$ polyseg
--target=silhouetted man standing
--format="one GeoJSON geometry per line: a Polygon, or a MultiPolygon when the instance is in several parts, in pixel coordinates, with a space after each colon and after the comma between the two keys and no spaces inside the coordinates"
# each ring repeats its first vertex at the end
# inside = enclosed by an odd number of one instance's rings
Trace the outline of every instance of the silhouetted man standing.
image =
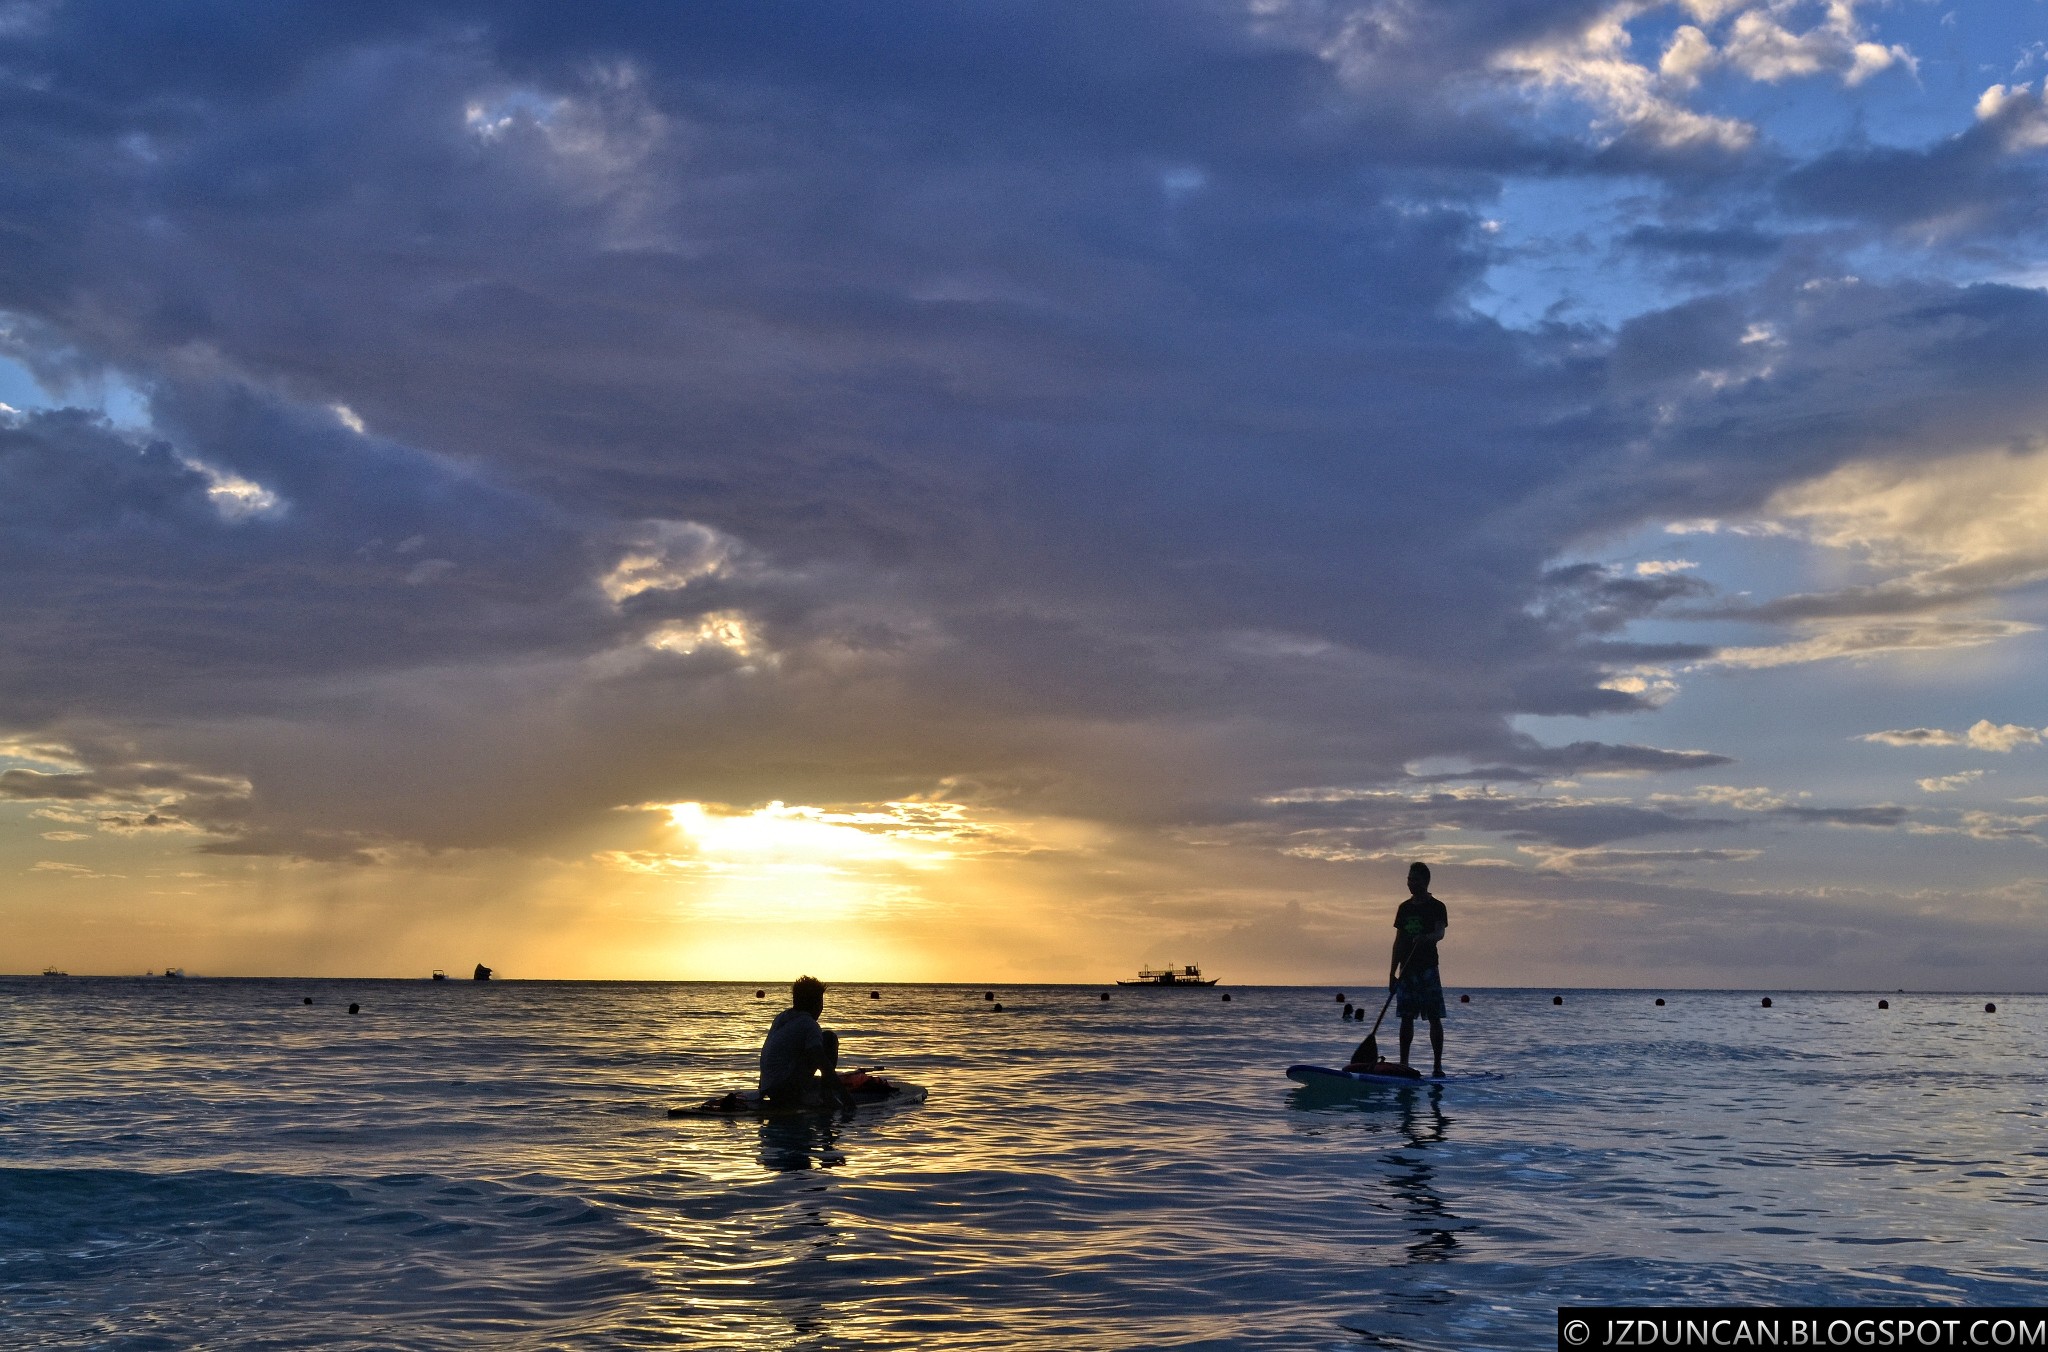
{"type": "Polygon", "coordinates": [[[1395,992],[1399,1029],[1400,1065],[1408,1065],[1416,1018],[1428,1019],[1435,1076],[1442,1076],[1443,1022],[1445,1011],[1438,967],[1437,943],[1445,936],[1448,923],[1447,908],[1429,892],[1430,869],[1420,861],[1410,864],[1407,881],[1410,897],[1401,903],[1393,923],[1398,933],[1393,945],[1390,972],[1390,986],[1395,992]]]}

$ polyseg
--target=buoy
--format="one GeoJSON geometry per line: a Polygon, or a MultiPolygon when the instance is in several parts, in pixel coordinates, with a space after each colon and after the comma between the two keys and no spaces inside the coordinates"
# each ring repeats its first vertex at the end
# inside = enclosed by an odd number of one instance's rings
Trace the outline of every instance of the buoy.
{"type": "Polygon", "coordinates": [[[1772,999],[1769,997],[1763,997],[1761,1001],[1761,1008],[1772,1008],[1772,999]]]}
{"type": "Polygon", "coordinates": [[[1660,1007],[1666,1004],[1665,998],[1660,997],[1655,1000],[1655,1004],[1660,1007]]]}
{"type": "Polygon", "coordinates": [[[348,1008],[349,1014],[354,1015],[359,1014],[360,1005],[352,1002],[348,1008]]]}
{"type": "Polygon", "coordinates": [[[1100,1000],[1106,1002],[1111,998],[1109,992],[1100,992],[1100,1000]]]}
{"type": "Polygon", "coordinates": [[[873,990],[870,994],[871,999],[879,1000],[881,998],[878,990],[873,990]]]}
{"type": "Polygon", "coordinates": [[[1562,996],[1553,996],[1553,1000],[1552,1002],[1554,1006],[1561,1006],[1564,1002],[1562,996]]]}
{"type": "Polygon", "coordinates": [[[1889,1001],[1881,999],[1877,1004],[1877,1007],[1881,1010],[1889,1010],[1889,1001]]]}
{"type": "Polygon", "coordinates": [[[757,989],[754,993],[754,998],[759,999],[764,998],[765,992],[763,989],[757,989]]]}
{"type": "MultiPolygon", "coordinates": [[[[1221,997],[1222,1002],[1231,1002],[1232,998],[1231,994],[1225,992],[1221,997]]],[[[1988,1010],[1990,1007],[1986,1006],[1988,1010]]]]}
{"type": "Polygon", "coordinates": [[[1989,1013],[1993,1013],[1997,1012],[1997,1007],[1995,1003],[1987,1002],[1984,1008],[1984,1012],[1989,1013]]]}
{"type": "Polygon", "coordinates": [[[311,997],[303,997],[303,1004],[309,1006],[315,1003],[311,997]]]}
{"type": "Polygon", "coordinates": [[[1003,1006],[999,1001],[993,1005],[993,1012],[1003,1012],[1003,1006]]]}
{"type": "Polygon", "coordinates": [[[992,992],[986,992],[984,996],[984,1001],[993,1001],[995,998],[992,992]]]}
{"type": "Polygon", "coordinates": [[[1469,994],[1461,994],[1458,1001],[1462,1004],[1470,1004],[1470,999],[1469,994]]]}

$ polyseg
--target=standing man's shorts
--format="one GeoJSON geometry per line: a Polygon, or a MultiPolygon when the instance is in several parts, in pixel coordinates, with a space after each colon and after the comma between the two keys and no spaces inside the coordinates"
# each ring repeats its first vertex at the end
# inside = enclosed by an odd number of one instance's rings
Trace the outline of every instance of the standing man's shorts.
{"type": "Polygon", "coordinates": [[[1402,973],[1396,988],[1396,1013],[1402,1019],[1418,1018],[1440,1020],[1445,1017],[1445,1009],[1438,968],[1433,967],[1419,971],[1402,973]]]}

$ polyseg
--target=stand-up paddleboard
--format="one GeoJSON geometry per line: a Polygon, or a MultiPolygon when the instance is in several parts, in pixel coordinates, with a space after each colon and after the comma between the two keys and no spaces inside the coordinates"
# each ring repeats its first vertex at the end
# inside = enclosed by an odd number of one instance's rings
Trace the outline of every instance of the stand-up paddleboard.
{"type": "MultiPolygon", "coordinates": [[[[814,1090],[801,1105],[767,1106],[759,1090],[735,1090],[694,1105],[670,1108],[668,1118],[773,1118],[835,1113],[841,1110],[840,1105],[814,1090]]],[[[927,1098],[927,1088],[900,1079],[882,1077],[865,1071],[841,1073],[840,1078],[858,1111],[922,1103],[927,1098]]]]}
{"type": "Polygon", "coordinates": [[[1286,1075],[1290,1079],[1307,1086],[1332,1087],[1351,1085],[1397,1086],[1413,1087],[1501,1078],[1496,1073],[1476,1073],[1435,1077],[1426,1074],[1419,1078],[1358,1072],[1315,1065],[1297,1064],[1287,1068],[1286,1075]]]}

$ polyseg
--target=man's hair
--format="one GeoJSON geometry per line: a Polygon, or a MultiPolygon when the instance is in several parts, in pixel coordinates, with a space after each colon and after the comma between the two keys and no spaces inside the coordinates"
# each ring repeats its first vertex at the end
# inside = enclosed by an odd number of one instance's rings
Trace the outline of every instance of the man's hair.
{"type": "Polygon", "coordinates": [[[1431,877],[1431,872],[1427,864],[1420,861],[1414,861],[1409,867],[1408,873],[1411,880],[1419,880],[1425,887],[1429,884],[1431,877]]]}
{"type": "Polygon", "coordinates": [[[815,1011],[821,1010],[826,989],[825,984],[811,976],[805,975],[800,977],[792,984],[791,991],[792,1004],[796,1007],[815,1011]]]}

